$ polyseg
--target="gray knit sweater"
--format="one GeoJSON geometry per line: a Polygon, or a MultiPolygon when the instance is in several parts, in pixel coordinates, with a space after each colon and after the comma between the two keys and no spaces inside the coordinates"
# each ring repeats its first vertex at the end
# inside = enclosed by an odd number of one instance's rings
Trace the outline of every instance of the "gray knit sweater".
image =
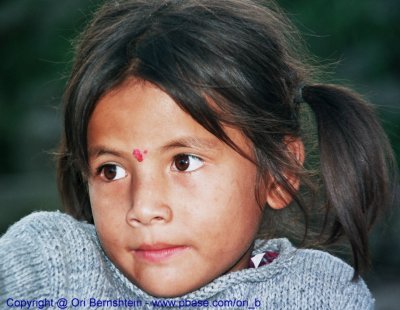
{"type": "Polygon", "coordinates": [[[340,260],[324,252],[313,250],[296,249],[285,239],[276,239],[265,242],[257,242],[254,254],[270,251],[276,251],[280,254],[271,264],[258,268],[246,269],[221,276],[205,286],[182,297],[167,299],[156,298],[147,294],[124,277],[105,255],[100,245],[93,225],[81,222],[59,212],[38,212],[28,216],[12,226],[0,239],[0,309],[9,309],[26,303],[24,309],[40,309],[40,307],[54,309],[125,309],[155,309],[170,308],[191,309],[226,309],[372,309],[374,301],[368,289],[363,281],[351,282],[353,269],[340,260]]]}

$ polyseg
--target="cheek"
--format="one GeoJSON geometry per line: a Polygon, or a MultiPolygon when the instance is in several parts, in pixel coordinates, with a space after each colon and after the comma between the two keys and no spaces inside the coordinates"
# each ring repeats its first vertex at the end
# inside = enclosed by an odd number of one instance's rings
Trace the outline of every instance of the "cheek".
{"type": "Polygon", "coordinates": [[[124,246],[123,231],[126,214],[124,210],[125,199],[120,195],[113,194],[113,191],[101,189],[99,186],[93,185],[95,186],[89,186],[89,194],[93,217],[96,230],[98,236],[101,244],[107,255],[114,262],[118,261],[121,250],[124,246]]]}
{"type": "Polygon", "coordinates": [[[207,234],[207,237],[212,240],[230,239],[233,235],[242,238],[253,238],[258,229],[261,217],[261,210],[256,201],[254,191],[255,177],[239,178],[235,175],[229,173],[221,174],[217,177],[212,178],[205,176],[196,184],[187,183],[191,189],[187,191],[181,191],[178,196],[180,200],[186,199],[185,208],[185,214],[189,220],[185,220],[189,229],[193,230],[196,226],[201,234],[207,234]],[[186,198],[181,195],[185,192],[191,196],[186,198]],[[193,221],[196,221],[191,225],[189,224],[193,221]]]}
{"type": "Polygon", "coordinates": [[[89,195],[92,211],[93,213],[104,210],[113,210],[117,211],[119,206],[123,206],[129,203],[130,200],[129,195],[129,180],[123,180],[123,181],[111,183],[97,182],[89,182],[88,189],[89,187],[89,195]]]}
{"type": "Polygon", "coordinates": [[[218,220],[220,225],[224,227],[224,231],[228,231],[232,234],[241,238],[245,238],[250,235],[252,239],[258,230],[262,213],[255,197],[255,174],[241,175],[236,175],[231,177],[232,182],[226,184],[226,186],[220,188],[218,197],[215,197],[216,205],[221,208],[221,212],[216,220],[218,220]]]}
{"type": "Polygon", "coordinates": [[[89,184],[89,195],[91,207],[95,225],[100,237],[113,238],[113,234],[112,227],[121,227],[121,224],[125,221],[126,213],[129,208],[129,192],[122,187],[124,186],[114,186],[114,184],[89,184]]]}

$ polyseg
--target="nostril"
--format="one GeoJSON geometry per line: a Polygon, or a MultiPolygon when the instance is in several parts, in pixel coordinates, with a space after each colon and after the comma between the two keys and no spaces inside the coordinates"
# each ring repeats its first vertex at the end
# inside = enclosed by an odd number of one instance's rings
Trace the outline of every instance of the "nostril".
{"type": "Polygon", "coordinates": [[[133,226],[138,226],[142,224],[140,220],[138,219],[133,218],[129,218],[128,221],[129,224],[133,226]]]}
{"type": "Polygon", "coordinates": [[[162,216],[156,216],[152,218],[148,224],[157,224],[164,223],[166,222],[166,218],[165,218],[162,216]]]}

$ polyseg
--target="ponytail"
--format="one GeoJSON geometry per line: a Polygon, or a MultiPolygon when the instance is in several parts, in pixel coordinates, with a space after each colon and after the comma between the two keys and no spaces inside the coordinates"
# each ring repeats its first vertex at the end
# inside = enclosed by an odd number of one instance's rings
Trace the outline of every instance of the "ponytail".
{"type": "Polygon", "coordinates": [[[320,153],[320,166],[326,204],[325,219],[322,231],[329,233],[325,244],[330,244],[336,241],[344,234],[348,239],[352,249],[355,271],[354,278],[358,277],[359,273],[367,268],[369,264],[368,245],[367,235],[372,225],[379,214],[395,202],[397,191],[396,163],[387,138],[372,109],[360,96],[343,87],[332,85],[318,85],[303,86],[302,93],[303,100],[308,103],[315,115],[318,132],[318,141],[320,153]],[[333,216],[333,225],[328,227],[328,217],[333,216]]]}

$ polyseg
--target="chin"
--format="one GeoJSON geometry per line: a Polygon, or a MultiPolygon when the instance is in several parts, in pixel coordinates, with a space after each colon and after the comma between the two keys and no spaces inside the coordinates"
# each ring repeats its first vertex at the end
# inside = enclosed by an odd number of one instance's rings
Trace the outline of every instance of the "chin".
{"type": "Polygon", "coordinates": [[[191,292],[196,290],[200,288],[202,286],[195,286],[191,288],[187,286],[181,287],[175,286],[177,285],[173,282],[169,282],[171,283],[159,283],[151,285],[143,285],[137,284],[141,289],[150,295],[161,298],[171,298],[180,297],[191,292]]]}
{"type": "Polygon", "coordinates": [[[148,274],[146,275],[142,275],[135,279],[129,279],[144,291],[150,295],[161,298],[169,298],[180,297],[189,293],[197,290],[206,285],[213,278],[196,278],[195,275],[190,274],[187,272],[174,270],[173,274],[169,273],[165,273],[159,272],[156,276],[148,274]]]}

